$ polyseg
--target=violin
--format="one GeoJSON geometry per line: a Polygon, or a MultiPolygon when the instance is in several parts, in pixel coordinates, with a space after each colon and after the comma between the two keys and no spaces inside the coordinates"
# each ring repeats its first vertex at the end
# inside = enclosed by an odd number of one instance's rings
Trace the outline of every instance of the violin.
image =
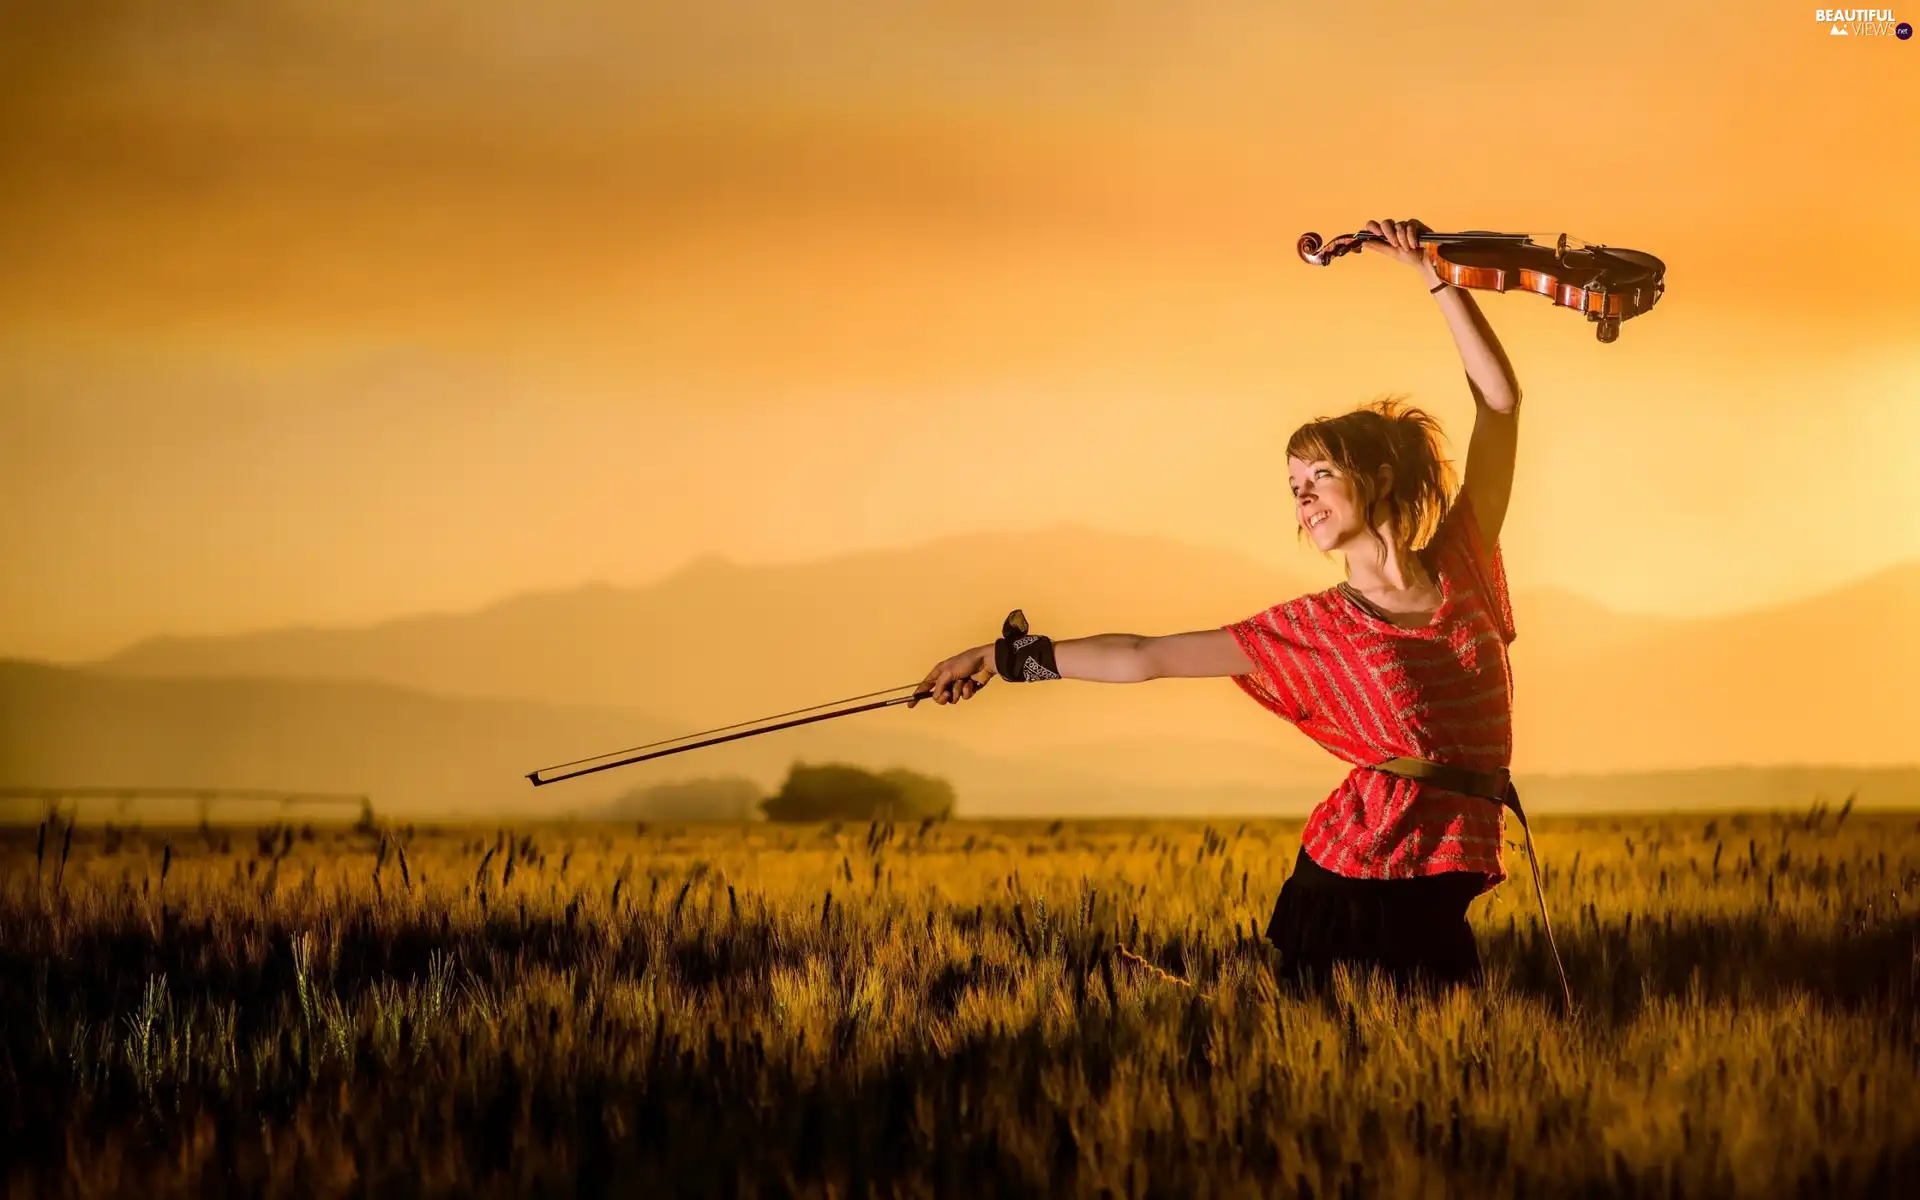
{"type": "MultiPolygon", "coordinates": [[[[1596,325],[1598,341],[1609,344],[1617,339],[1621,322],[1652,309],[1664,291],[1664,262],[1640,251],[1589,243],[1561,233],[1550,247],[1534,241],[1532,235],[1483,231],[1445,232],[1421,231],[1416,237],[1440,278],[1455,287],[1500,292],[1524,290],[1546,297],[1556,305],[1582,312],[1596,325]]],[[[1386,241],[1382,236],[1364,231],[1335,237],[1325,244],[1318,233],[1305,233],[1298,241],[1298,251],[1306,263],[1322,267],[1370,242],[1386,241]]]]}

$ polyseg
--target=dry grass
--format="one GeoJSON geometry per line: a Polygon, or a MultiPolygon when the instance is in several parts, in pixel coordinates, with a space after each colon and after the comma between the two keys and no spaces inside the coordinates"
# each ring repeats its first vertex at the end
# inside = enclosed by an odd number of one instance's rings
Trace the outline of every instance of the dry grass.
{"type": "Polygon", "coordinates": [[[905,826],[548,827],[367,832],[12,830],[0,844],[0,1113],[8,1191],[194,1195],[231,1190],[790,1195],[1913,1194],[1920,1189],[1919,824],[1911,814],[1541,820],[1549,902],[1581,1014],[1564,1021],[1524,871],[1473,910],[1492,981],[1487,991],[1413,1007],[1365,980],[1344,980],[1331,1001],[1276,992],[1269,948],[1256,937],[1297,847],[1298,823],[965,823],[905,826]],[[1191,992],[1115,956],[1116,939],[1201,988],[1191,992]]]}

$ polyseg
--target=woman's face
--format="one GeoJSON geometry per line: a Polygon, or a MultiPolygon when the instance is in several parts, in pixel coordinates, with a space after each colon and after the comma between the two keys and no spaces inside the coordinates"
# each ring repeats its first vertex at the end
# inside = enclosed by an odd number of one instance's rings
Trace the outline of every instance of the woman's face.
{"type": "Polygon", "coordinates": [[[1316,548],[1324,552],[1341,549],[1352,539],[1365,536],[1366,527],[1352,478],[1331,462],[1324,460],[1310,461],[1289,457],[1290,482],[1295,501],[1297,518],[1316,548]]]}

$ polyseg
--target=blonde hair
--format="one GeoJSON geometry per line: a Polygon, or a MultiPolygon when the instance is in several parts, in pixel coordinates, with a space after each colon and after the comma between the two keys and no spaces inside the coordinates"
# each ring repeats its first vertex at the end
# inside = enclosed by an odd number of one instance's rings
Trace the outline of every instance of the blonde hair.
{"type": "Polygon", "coordinates": [[[1373,527],[1376,502],[1384,500],[1390,512],[1396,542],[1418,552],[1431,540],[1451,505],[1456,488],[1455,472],[1443,451],[1446,438],[1437,420],[1421,409],[1403,403],[1405,397],[1394,395],[1372,401],[1340,416],[1318,419],[1296,429],[1287,442],[1286,455],[1291,459],[1331,462],[1352,480],[1370,533],[1379,540],[1373,527]],[[1377,473],[1383,465],[1392,465],[1392,480],[1383,497],[1377,491],[1377,473]]]}

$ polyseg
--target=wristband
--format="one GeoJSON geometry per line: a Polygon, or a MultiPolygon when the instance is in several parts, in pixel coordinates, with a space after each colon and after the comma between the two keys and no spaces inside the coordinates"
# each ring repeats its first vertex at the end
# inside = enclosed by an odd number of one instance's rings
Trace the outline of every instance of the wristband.
{"type": "Polygon", "coordinates": [[[1057,680],[1062,678],[1055,662],[1052,643],[1048,637],[1028,633],[1023,611],[1017,609],[1010,613],[1003,627],[1003,636],[995,642],[995,665],[997,674],[1011,683],[1057,680]]]}

